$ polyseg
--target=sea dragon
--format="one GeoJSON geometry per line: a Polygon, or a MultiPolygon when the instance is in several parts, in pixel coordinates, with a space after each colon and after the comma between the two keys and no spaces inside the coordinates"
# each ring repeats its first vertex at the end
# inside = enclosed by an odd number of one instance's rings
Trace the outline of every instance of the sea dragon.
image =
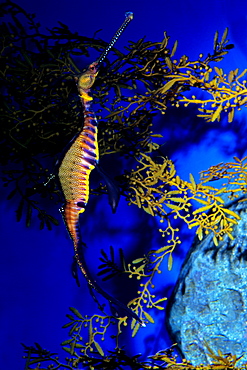
{"type": "Polygon", "coordinates": [[[80,99],[84,112],[84,122],[82,130],[70,144],[70,146],[63,158],[58,169],[58,176],[62,190],[65,199],[65,203],[61,210],[64,221],[74,246],[75,259],[82,273],[86,279],[94,299],[96,300],[92,292],[93,289],[108,300],[112,310],[114,309],[115,316],[120,316],[122,313],[135,319],[145,326],[142,321],[135,313],[122,303],[111,296],[100,287],[91,277],[84,261],[79,221],[80,214],[84,212],[89,196],[89,177],[91,172],[97,164],[99,159],[98,143],[97,138],[97,119],[91,107],[91,103],[93,99],[90,95],[90,90],[94,83],[98,73],[100,65],[127,25],[133,18],[133,13],[127,12],[125,20],[99,58],[89,66],[85,72],[75,78],[80,99]]]}

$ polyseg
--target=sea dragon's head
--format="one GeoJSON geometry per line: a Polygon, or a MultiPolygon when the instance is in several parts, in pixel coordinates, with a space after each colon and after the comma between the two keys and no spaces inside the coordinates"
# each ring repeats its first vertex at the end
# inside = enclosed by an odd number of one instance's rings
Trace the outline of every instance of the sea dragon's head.
{"type": "Polygon", "coordinates": [[[97,61],[89,65],[88,69],[83,73],[77,77],[75,77],[80,98],[87,100],[92,100],[92,97],[88,95],[90,89],[93,85],[96,77],[98,73],[98,68],[99,64],[97,61]]]}
{"type": "Polygon", "coordinates": [[[99,67],[107,55],[110,50],[118,39],[121,34],[126,27],[133,18],[133,13],[131,12],[126,12],[125,16],[125,20],[121,26],[117,31],[110,42],[96,61],[89,65],[88,69],[83,73],[76,77],[75,78],[80,98],[87,101],[91,101],[92,97],[87,94],[90,92],[90,89],[93,85],[96,77],[98,73],[99,67]]]}

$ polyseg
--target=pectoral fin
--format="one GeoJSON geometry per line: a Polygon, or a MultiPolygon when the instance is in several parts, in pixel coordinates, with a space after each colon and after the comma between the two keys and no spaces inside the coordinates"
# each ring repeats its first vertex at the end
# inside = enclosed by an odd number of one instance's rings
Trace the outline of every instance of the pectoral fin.
{"type": "Polygon", "coordinates": [[[119,202],[120,196],[120,190],[116,184],[103,170],[99,165],[96,165],[96,167],[101,176],[103,177],[107,188],[108,196],[108,201],[112,209],[112,212],[115,213],[119,202]]]}

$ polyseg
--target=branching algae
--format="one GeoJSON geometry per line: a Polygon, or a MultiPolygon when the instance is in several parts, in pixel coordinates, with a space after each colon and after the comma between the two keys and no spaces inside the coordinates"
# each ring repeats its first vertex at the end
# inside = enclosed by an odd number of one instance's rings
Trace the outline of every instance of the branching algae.
{"type": "MultiPolygon", "coordinates": [[[[161,226],[157,229],[165,239],[165,245],[129,262],[125,260],[123,250],[119,250],[121,265],[115,264],[114,249],[110,248],[110,256],[103,250],[99,274],[107,279],[121,273],[140,282],[136,297],[127,304],[144,323],[155,322],[150,311],[154,309],[163,310],[165,297],[156,297],[153,280],[156,274],[161,272],[161,264],[167,257],[168,269],[172,269],[174,249],[181,243],[180,232],[176,225],[176,218],[180,220],[197,234],[199,239],[212,232],[215,245],[226,236],[232,238],[232,229],[239,219],[238,215],[225,206],[225,198],[244,201],[247,189],[247,162],[245,158],[214,166],[202,172],[200,180],[197,184],[191,174],[189,181],[185,181],[177,174],[175,165],[170,158],[155,155],[159,148],[157,140],[163,137],[153,126],[154,118],[173,106],[197,104],[199,112],[198,116],[210,122],[220,121],[224,114],[228,114],[228,121],[232,122],[235,110],[246,106],[247,98],[245,75],[247,71],[231,70],[227,76],[221,68],[213,67],[212,63],[220,61],[233,46],[227,41],[227,29],[220,40],[217,32],[215,36],[213,52],[205,57],[201,54],[197,60],[191,61],[188,56],[183,56],[177,61],[175,57],[177,42],[170,48],[167,34],[161,42],[149,42],[142,39],[136,42],[129,42],[126,55],[114,48],[115,59],[110,63],[107,56],[93,87],[93,96],[96,115],[99,121],[99,151],[101,157],[111,154],[118,158],[128,158],[130,164],[122,175],[115,179],[122,195],[130,205],[135,205],[153,217],[159,218],[161,226]],[[226,184],[219,188],[213,187],[209,182],[216,179],[225,179],[226,184]],[[205,92],[198,98],[190,93],[191,89],[205,92]],[[234,184],[235,188],[228,191],[226,183],[234,184]]],[[[107,45],[104,41],[83,37],[71,32],[66,25],[62,24],[50,30],[48,35],[42,35],[32,13],[28,14],[16,4],[8,1],[0,6],[1,15],[6,18],[1,27],[0,73],[3,98],[0,103],[1,143],[0,162],[4,168],[2,177],[5,185],[11,189],[7,199],[14,198],[18,204],[16,211],[17,221],[25,218],[26,226],[30,225],[34,217],[38,217],[41,229],[58,225],[58,221],[46,205],[45,198],[57,205],[61,200],[60,191],[51,180],[48,184],[47,179],[52,170],[53,161],[73,135],[81,130],[81,111],[74,76],[79,75],[92,48],[100,54],[107,45]]],[[[25,347],[26,369],[33,369],[40,362],[48,364],[46,368],[76,369],[81,363],[89,368],[114,369],[127,365],[137,369],[186,368],[194,369],[192,365],[186,362],[178,363],[171,349],[161,351],[145,362],[140,362],[138,356],[131,357],[121,349],[121,332],[128,323],[128,317],[115,318],[101,313],[83,317],[76,309],[71,308],[71,314],[67,315],[69,322],[63,326],[69,329],[69,338],[61,343],[68,355],[65,365],[52,353],[43,349],[38,343],[35,347],[25,347]],[[116,350],[106,353],[98,341],[106,338],[109,325],[116,325],[116,350]]],[[[237,367],[237,358],[231,355],[215,354],[208,348],[213,362],[210,368],[227,369],[237,367]]],[[[106,186],[101,185],[95,189],[90,189],[90,193],[100,197],[106,190],[106,186]]],[[[140,324],[134,317],[130,324],[134,336],[140,328],[140,324]]]]}

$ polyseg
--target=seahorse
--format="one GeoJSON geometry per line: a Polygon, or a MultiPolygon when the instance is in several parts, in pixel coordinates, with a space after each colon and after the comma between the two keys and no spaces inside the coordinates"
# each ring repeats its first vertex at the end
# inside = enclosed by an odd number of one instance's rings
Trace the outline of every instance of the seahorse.
{"type": "Polygon", "coordinates": [[[87,70],[78,77],[76,77],[77,88],[84,111],[84,122],[82,130],[71,143],[69,148],[65,154],[58,169],[58,176],[65,200],[65,203],[61,210],[65,224],[72,240],[74,247],[75,259],[81,271],[88,283],[90,290],[94,289],[109,301],[111,308],[114,306],[116,316],[120,316],[120,311],[137,320],[144,326],[145,325],[139,317],[130,309],[103,290],[91,277],[84,260],[79,221],[80,214],[85,211],[89,195],[89,177],[91,172],[97,164],[99,159],[98,143],[97,138],[97,120],[95,114],[91,108],[91,104],[93,99],[90,95],[90,90],[94,83],[98,73],[100,64],[104,59],[109,51],[115,43],[120,35],[133,17],[133,13],[128,12],[126,16],[125,20],[99,58],[89,66],[87,70]]]}

